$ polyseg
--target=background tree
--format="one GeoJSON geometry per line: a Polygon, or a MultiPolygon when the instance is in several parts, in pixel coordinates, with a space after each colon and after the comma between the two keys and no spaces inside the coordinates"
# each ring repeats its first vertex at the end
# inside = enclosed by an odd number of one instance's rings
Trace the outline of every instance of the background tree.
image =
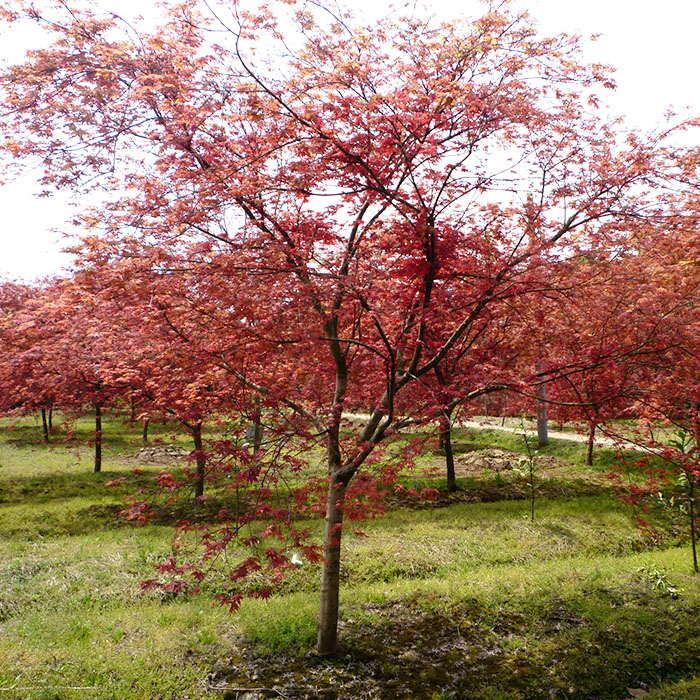
{"type": "Polygon", "coordinates": [[[24,414],[40,411],[42,422],[42,434],[44,442],[48,442],[50,434],[49,416],[57,398],[58,386],[43,360],[41,350],[42,343],[50,342],[54,331],[36,313],[41,308],[44,289],[39,285],[35,286],[10,282],[0,283],[0,384],[2,388],[0,395],[0,412],[4,414],[24,414]]]}

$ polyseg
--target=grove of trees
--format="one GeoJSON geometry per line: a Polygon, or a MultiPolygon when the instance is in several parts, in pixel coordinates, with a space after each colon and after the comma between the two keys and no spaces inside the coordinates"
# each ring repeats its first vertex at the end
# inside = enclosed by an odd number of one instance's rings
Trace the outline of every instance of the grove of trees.
{"type": "Polygon", "coordinates": [[[575,36],[542,37],[528,16],[496,3],[470,22],[396,16],[366,27],[329,3],[280,0],[262,7],[236,2],[173,1],[157,26],[133,23],[72,0],[38,3],[9,0],[0,4],[3,22],[36,21],[48,34],[47,45],[1,71],[0,146],[9,167],[37,166],[46,189],[67,188],[95,203],[75,217],[86,233],[75,246],[76,264],[65,276],[30,285],[7,281],[0,286],[0,412],[17,413],[65,408],[95,413],[95,472],[100,470],[101,413],[109,405],[133,406],[140,420],[167,413],[192,435],[194,496],[206,499],[206,483],[222,477],[245,494],[241,510],[223,512],[199,559],[170,559],[161,569],[181,588],[198,585],[216,554],[229,546],[251,548],[230,570],[220,600],[235,609],[245,595],[267,596],[295,550],[323,561],[317,652],[328,655],[336,650],[343,517],[362,515],[413,453],[387,451],[389,438],[415,425],[433,425],[445,448],[448,488],[456,488],[450,442],[454,415],[479,411],[483,396],[506,396],[510,411],[531,413],[545,386],[550,418],[585,420],[591,433],[613,417],[663,416],[690,431],[682,462],[692,481],[699,475],[689,456],[699,437],[699,149],[685,146],[696,123],[670,123],[655,133],[641,134],[601,115],[599,93],[614,86],[604,67],[583,61],[575,36]],[[322,549],[295,526],[294,508],[276,496],[291,480],[295,506],[326,514],[322,549]],[[203,444],[202,426],[223,420],[235,433],[255,425],[254,449],[234,439],[203,444]],[[246,578],[264,572],[264,585],[246,586],[246,578]]]}

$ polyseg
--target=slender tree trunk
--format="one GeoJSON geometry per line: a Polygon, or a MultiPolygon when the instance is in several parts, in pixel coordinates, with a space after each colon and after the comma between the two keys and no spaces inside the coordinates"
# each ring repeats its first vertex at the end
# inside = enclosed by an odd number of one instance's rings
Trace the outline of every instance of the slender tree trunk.
{"type": "Polygon", "coordinates": [[[253,451],[255,455],[261,449],[263,436],[263,429],[262,424],[258,418],[254,426],[254,436],[253,451]]]}
{"type": "MultiPolygon", "coordinates": [[[[327,656],[335,653],[338,647],[337,630],[339,602],[341,549],[344,505],[347,486],[355,471],[349,471],[340,475],[343,464],[340,442],[340,422],[342,415],[342,405],[347,389],[348,371],[346,359],[337,340],[337,319],[333,318],[324,325],[336,369],[336,383],[332,409],[332,418],[328,427],[327,438],[327,459],[329,480],[326,510],[326,525],[324,535],[324,561],[321,574],[321,589],[318,633],[316,650],[319,655],[327,656]]],[[[363,437],[369,440],[367,433],[372,422],[372,418],[363,432],[363,437]]]]}
{"type": "Polygon", "coordinates": [[[199,422],[192,425],[191,430],[195,448],[196,472],[194,490],[194,494],[195,498],[201,497],[204,493],[204,477],[206,461],[203,449],[202,436],[202,423],[199,422]]]}
{"type": "Polygon", "coordinates": [[[52,421],[53,415],[53,408],[51,405],[48,410],[48,427],[49,431],[52,431],[53,427],[53,419],[52,421]]]}
{"type": "Polygon", "coordinates": [[[254,432],[253,437],[253,450],[254,454],[259,452],[262,444],[263,434],[263,428],[261,419],[260,404],[259,398],[256,403],[256,408],[253,417],[254,432]]]}
{"type": "Polygon", "coordinates": [[[537,393],[536,413],[537,419],[538,445],[540,447],[544,447],[548,445],[548,422],[546,402],[546,384],[543,383],[538,386],[537,393]]]}
{"type": "Polygon", "coordinates": [[[445,458],[447,482],[448,491],[453,492],[458,490],[455,473],[454,460],[451,437],[452,424],[450,414],[447,414],[441,418],[440,441],[445,451],[445,458]]]}
{"type": "Polygon", "coordinates": [[[40,410],[41,412],[42,426],[43,442],[48,444],[49,440],[49,427],[47,419],[47,414],[46,409],[42,406],[40,410]]]}
{"type": "Polygon", "coordinates": [[[695,490],[693,481],[694,477],[692,474],[689,481],[689,506],[690,514],[691,536],[692,549],[694,572],[699,573],[696,545],[695,509],[695,499],[694,492],[695,490]]]}
{"type": "Polygon", "coordinates": [[[317,647],[317,653],[321,655],[330,655],[336,652],[338,644],[337,635],[337,628],[339,608],[340,567],[343,515],[343,511],[345,496],[345,483],[338,481],[332,476],[329,483],[326,511],[326,524],[324,538],[324,560],[321,576],[321,589],[320,610],[317,647]]]}
{"type": "Polygon", "coordinates": [[[147,445],[149,440],[148,437],[149,422],[150,420],[149,418],[145,418],[143,422],[142,439],[143,445],[147,445]]]}
{"type": "Polygon", "coordinates": [[[589,467],[593,465],[593,457],[594,439],[596,426],[592,423],[589,428],[589,432],[587,444],[587,452],[586,463],[589,467]]]}
{"type": "Polygon", "coordinates": [[[98,473],[101,472],[102,460],[102,408],[99,403],[95,405],[95,443],[94,466],[94,473],[98,473]]]}
{"type": "MultiPolygon", "coordinates": [[[[457,491],[457,486],[454,465],[454,460],[451,437],[452,423],[451,418],[454,408],[450,406],[449,396],[443,388],[448,386],[449,381],[440,367],[436,366],[434,370],[437,379],[442,391],[441,400],[443,403],[443,412],[440,418],[439,447],[445,451],[446,474],[448,491],[453,492],[457,491]]],[[[483,404],[486,415],[489,414],[488,405],[488,397],[483,395],[483,404]]]]}

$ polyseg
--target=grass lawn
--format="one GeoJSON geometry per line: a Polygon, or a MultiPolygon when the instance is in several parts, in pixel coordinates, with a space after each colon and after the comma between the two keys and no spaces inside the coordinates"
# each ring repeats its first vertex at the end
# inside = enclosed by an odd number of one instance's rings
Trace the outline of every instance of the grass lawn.
{"type": "MultiPolygon", "coordinates": [[[[682,522],[670,521],[653,543],[636,529],[631,514],[611,493],[603,473],[617,457],[600,449],[595,469],[584,468],[585,445],[558,440],[540,454],[561,460],[560,468],[539,473],[535,521],[530,521],[526,484],[514,472],[464,474],[457,498],[442,494],[435,503],[391,500],[386,516],[358,524],[364,535],[347,534],[344,545],[341,633],[344,654],[332,660],[307,656],[314,643],[318,596],[318,567],[308,564],[298,567],[271,601],[246,601],[239,614],[231,616],[205,593],[195,597],[142,594],[139,581],[153,576],[153,565],[168,553],[172,529],[167,523],[134,528],[117,519],[122,499],[137,484],[146,483],[162,466],[135,461],[141,435],[116,419],[105,418],[104,473],[93,475],[88,422],[79,421],[72,441],[48,447],[39,443],[40,427],[30,420],[0,434],[0,698],[67,700],[75,698],[128,700],[203,698],[272,698],[476,700],[582,699],[619,700],[644,694],[648,700],[700,700],[700,637],[695,628],[700,615],[700,578],[692,574],[690,551],[682,522]],[[122,486],[104,486],[138,466],[146,473],[122,486]]],[[[488,430],[456,435],[456,444],[523,450],[517,435],[488,430]]],[[[154,425],[151,436],[188,447],[186,438],[154,425]]],[[[442,485],[441,475],[406,477],[421,485],[442,485]]],[[[437,465],[440,456],[425,454],[424,467],[437,465]]]]}

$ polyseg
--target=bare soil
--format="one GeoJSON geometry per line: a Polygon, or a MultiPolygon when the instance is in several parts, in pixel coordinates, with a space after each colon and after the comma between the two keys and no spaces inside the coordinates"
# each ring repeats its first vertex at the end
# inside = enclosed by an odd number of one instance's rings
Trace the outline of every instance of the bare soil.
{"type": "MultiPolygon", "coordinates": [[[[503,476],[518,476],[527,471],[528,465],[523,463],[523,454],[512,452],[503,448],[484,445],[475,445],[473,449],[454,456],[456,477],[490,478],[499,474],[503,476]]],[[[536,479],[541,480],[555,478],[559,479],[574,476],[579,479],[607,485],[606,475],[592,469],[573,468],[569,462],[551,456],[537,455],[535,459],[535,469],[536,479]]],[[[429,472],[439,474],[445,470],[445,458],[440,455],[427,462],[426,467],[429,472]]]]}
{"type": "Polygon", "coordinates": [[[142,447],[135,455],[126,455],[128,458],[140,463],[163,464],[171,464],[181,462],[190,454],[189,451],[173,444],[155,444],[142,447]]]}

